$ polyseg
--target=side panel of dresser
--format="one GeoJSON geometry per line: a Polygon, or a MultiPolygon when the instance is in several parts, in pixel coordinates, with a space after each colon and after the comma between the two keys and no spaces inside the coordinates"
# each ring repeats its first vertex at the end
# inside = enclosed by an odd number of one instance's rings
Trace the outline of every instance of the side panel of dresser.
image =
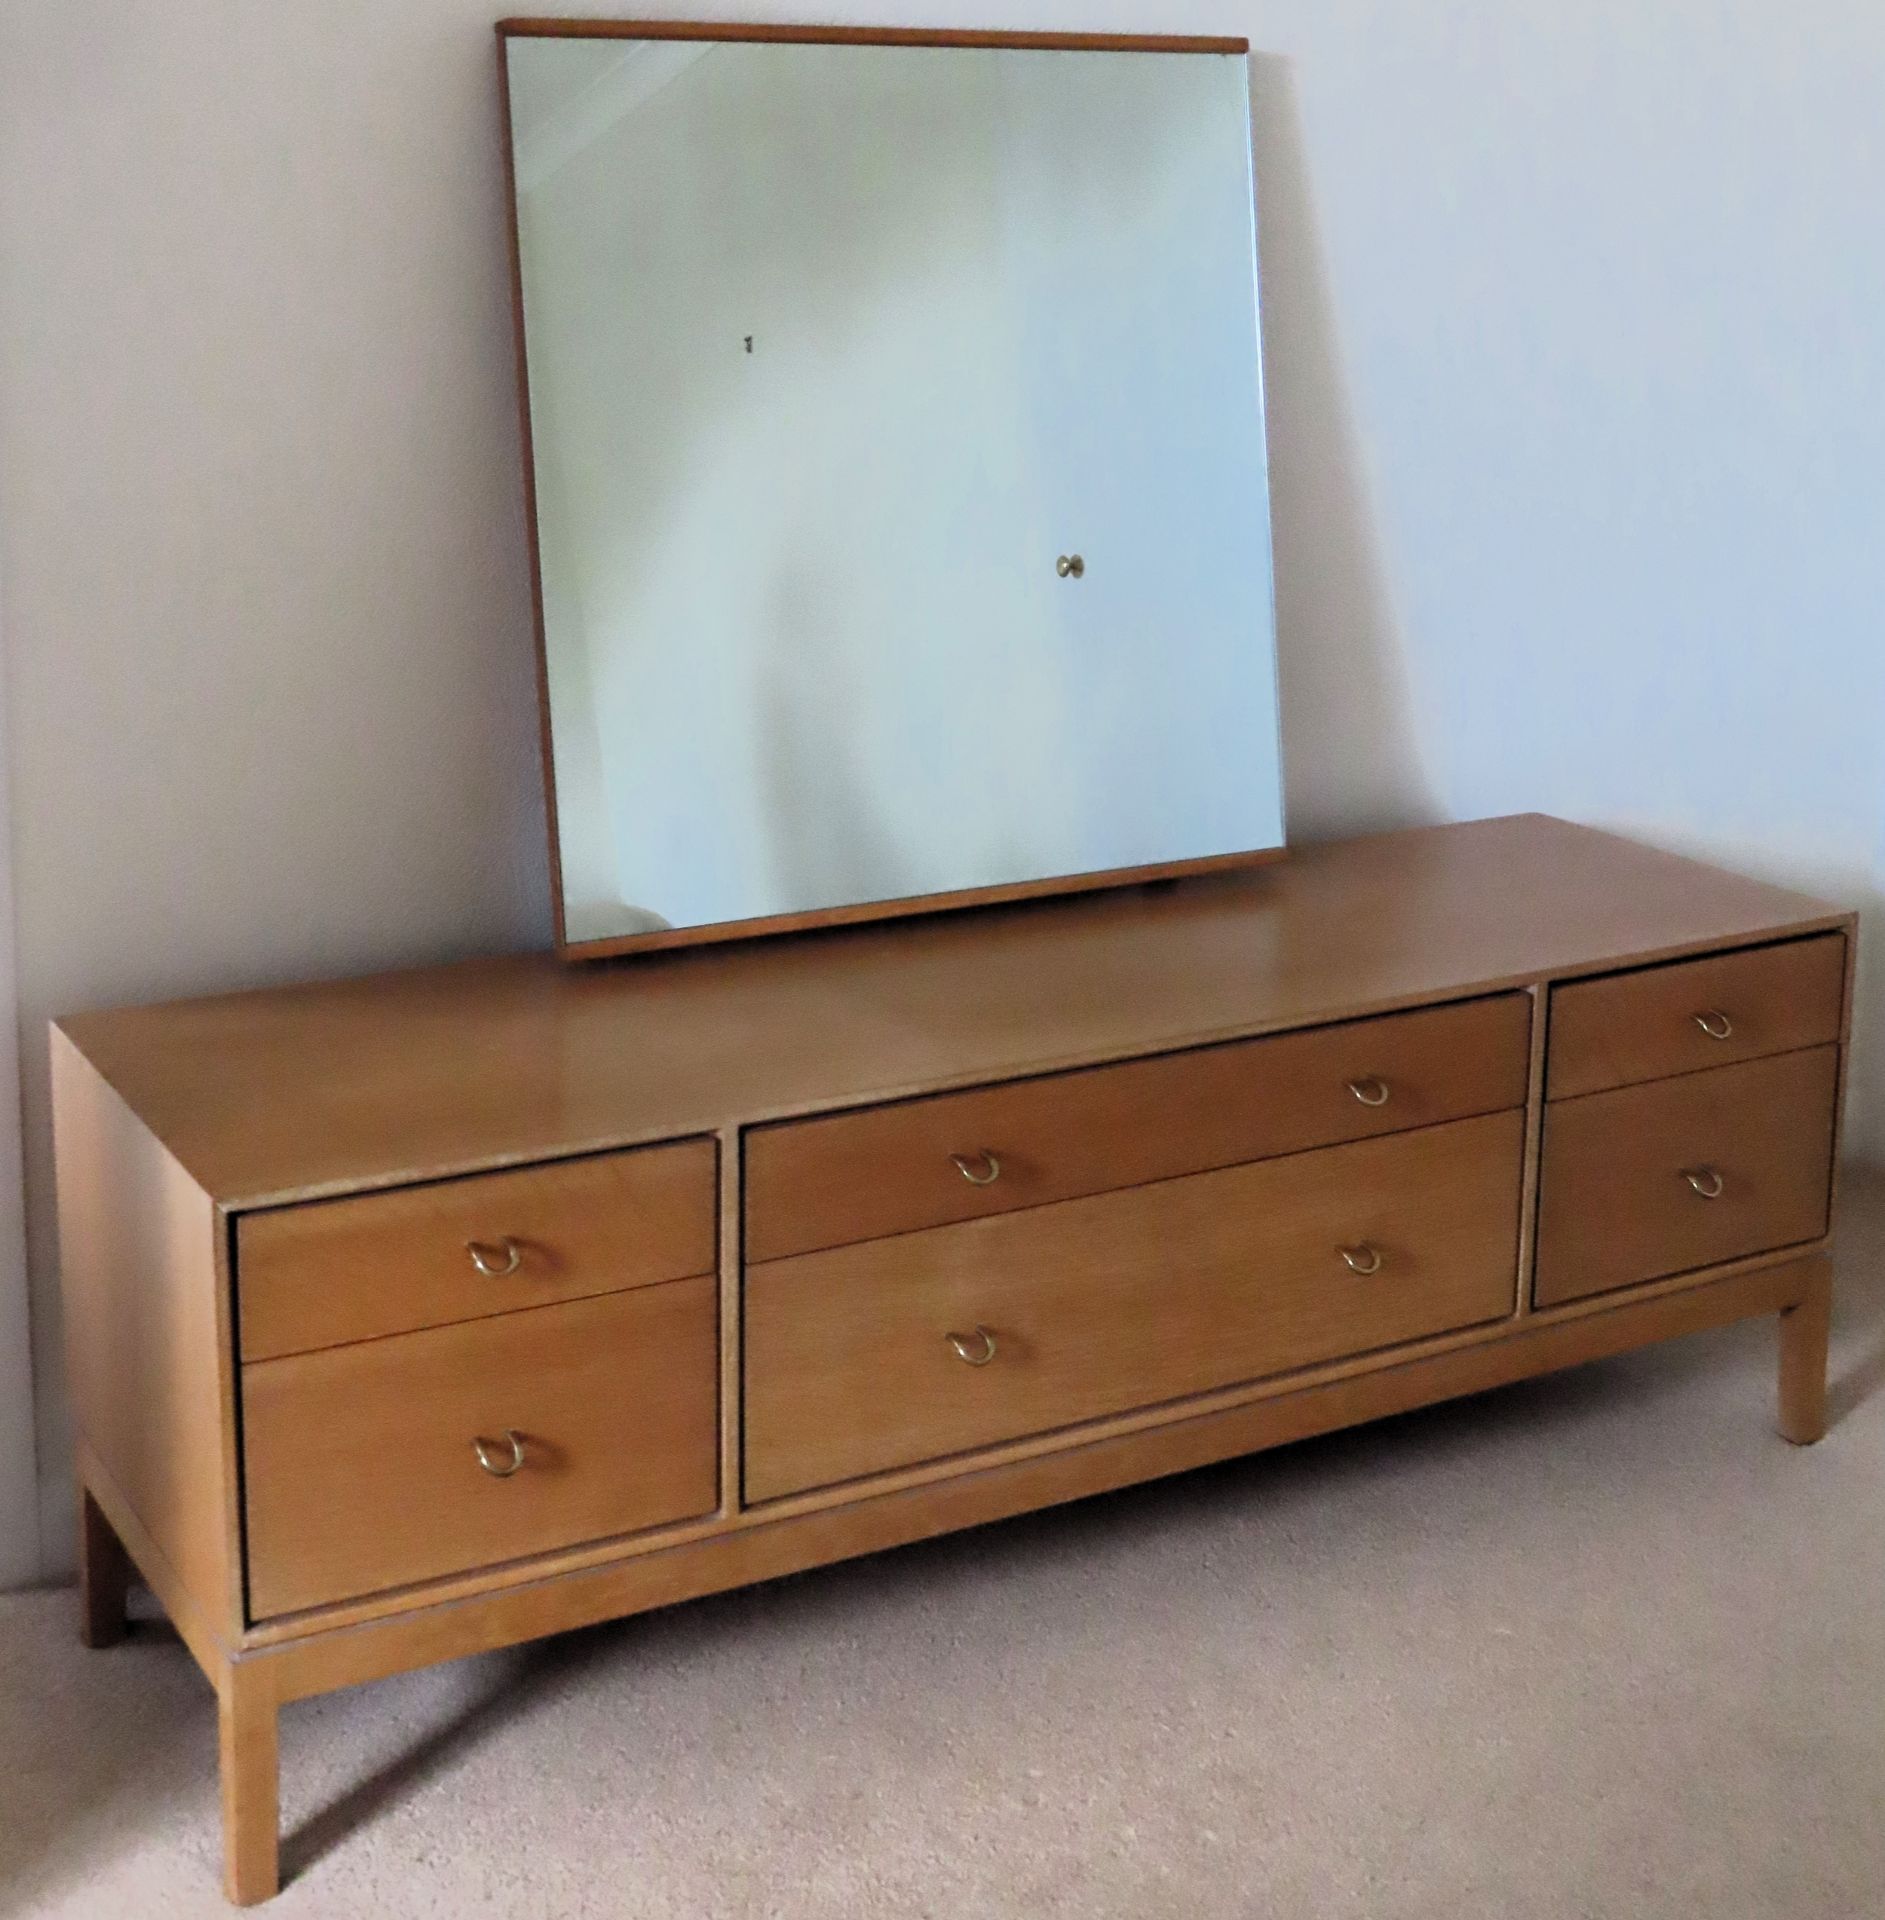
{"type": "Polygon", "coordinates": [[[93,1502],[132,1556],[197,1658],[212,1674],[242,1629],[234,1391],[229,1334],[225,1223],[219,1210],[61,1031],[52,1029],[51,1046],[62,1300],[68,1373],[77,1432],[82,1523],[88,1557],[111,1548],[86,1506],[93,1502]]]}

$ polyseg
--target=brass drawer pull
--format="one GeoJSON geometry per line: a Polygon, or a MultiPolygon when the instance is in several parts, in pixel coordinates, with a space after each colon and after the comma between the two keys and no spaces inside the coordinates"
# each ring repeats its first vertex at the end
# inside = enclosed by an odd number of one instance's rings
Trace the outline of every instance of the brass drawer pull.
{"type": "Polygon", "coordinates": [[[473,1438],[472,1445],[479,1465],[487,1474],[497,1478],[510,1478],[525,1465],[524,1438],[514,1429],[505,1429],[504,1440],[508,1448],[508,1459],[503,1458],[495,1443],[480,1437],[473,1438]]]}
{"type": "Polygon", "coordinates": [[[995,1153],[986,1148],[980,1148],[976,1157],[985,1164],[983,1170],[978,1171],[971,1157],[963,1154],[951,1154],[951,1162],[971,1185],[982,1187],[992,1185],[1000,1178],[1001,1164],[995,1153]]]}
{"type": "Polygon", "coordinates": [[[1380,1108],[1388,1102],[1391,1092],[1388,1083],[1378,1077],[1367,1076],[1347,1082],[1347,1088],[1357,1101],[1368,1108],[1380,1108]]]}
{"type": "Polygon", "coordinates": [[[983,1367],[991,1363],[996,1356],[997,1349],[995,1335],[985,1326],[977,1324],[972,1335],[953,1333],[947,1335],[948,1343],[958,1358],[970,1366],[983,1367]]]}
{"type": "Polygon", "coordinates": [[[1380,1272],[1383,1262],[1382,1252],[1371,1243],[1364,1242],[1356,1246],[1345,1246],[1337,1249],[1339,1255],[1352,1272],[1365,1277],[1380,1272]]]}
{"type": "Polygon", "coordinates": [[[1683,1170],[1682,1177],[1697,1195],[1707,1200],[1720,1198],[1724,1190],[1724,1180],[1720,1172],[1711,1166],[1683,1170]]]}
{"type": "Polygon", "coordinates": [[[1694,1014],[1693,1019],[1702,1032],[1712,1039],[1724,1041],[1732,1037],[1734,1030],[1733,1022],[1725,1012],[1718,1010],[1711,1010],[1694,1014]]]}
{"type": "Polygon", "coordinates": [[[519,1244],[507,1235],[494,1247],[486,1243],[472,1241],[467,1243],[467,1251],[473,1265],[479,1273],[487,1277],[506,1277],[517,1272],[521,1264],[522,1254],[519,1244]]]}

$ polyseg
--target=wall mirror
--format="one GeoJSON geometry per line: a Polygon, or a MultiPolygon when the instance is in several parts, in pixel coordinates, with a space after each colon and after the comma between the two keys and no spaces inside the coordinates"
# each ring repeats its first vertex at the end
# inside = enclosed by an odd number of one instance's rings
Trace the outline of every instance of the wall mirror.
{"type": "Polygon", "coordinates": [[[500,29],[515,198],[516,261],[561,949],[582,956],[1179,874],[1273,857],[1283,838],[1247,63],[1243,44],[511,21],[500,29]]]}

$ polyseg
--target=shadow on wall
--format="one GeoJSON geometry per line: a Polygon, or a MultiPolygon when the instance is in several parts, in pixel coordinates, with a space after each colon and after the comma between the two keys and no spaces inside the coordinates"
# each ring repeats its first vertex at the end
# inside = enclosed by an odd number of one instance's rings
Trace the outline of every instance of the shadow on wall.
{"type": "Polygon", "coordinates": [[[1257,53],[1251,59],[1262,283],[1265,380],[1275,551],[1276,604],[1288,822],[1291,840],[1309,840],[1441,818],[1416,746],[1402,644],[1380,567],[1363,469],[1339,368],[1332,306],[1309,191],[1294,75],[1285,58],[1257,53]]]}

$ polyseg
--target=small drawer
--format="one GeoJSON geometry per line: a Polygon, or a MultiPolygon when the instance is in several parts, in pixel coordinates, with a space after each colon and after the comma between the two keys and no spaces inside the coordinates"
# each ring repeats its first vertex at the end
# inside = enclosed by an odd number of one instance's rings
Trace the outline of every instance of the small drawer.
{"type": "Polygon", "coordinates": [[[1835,1042],[1842,1031],[1846,942],[1841,934],[1725,953],[1557,987],[1550,1000],[1548,1095],[1556,1100],[1835,1042]]]}
{"type": "Polygon", "coordinates": [[[242,1381],[250,1613],[261,1619],[704,1514],[717,1505],[717,1285],[699,1278],[248,1365],[242,1381]]]}
{"type": "Polygon", "coordinates": [[[1543,1141],[1535,1289],[1536,1304],[1546,1306],[1816,1239],[1827,1230],[1839,1049],[1825,1047],[1554,1103],[1547,1111],[1543,1141]]]}
{"type": "Polygon", "coordinates": [[[745,1497],[764,1501],[1503,1317],[1515,1311],[1523,1114],[1510,1112],[758,1265],[747,1272],[745,1497]]]}
{"type": "Polygon", "coordinates": [[[1508,995],[1200,1049],[759,1129],[747,1139],[746,1244],[748,1260],[760,1261],[1034,1206],[1345,1141],[1521,1106],[1528,1065],[1529,1001],[1508,995]]]}
{"type": "Polygon", "coordinates": [[[247,1362],[698,1275],[714,1269],[717,1255],[716,1148],[707,1140],[562,1161],[246,1215],[236,1225],[240,1352],[247,1362]]]}

